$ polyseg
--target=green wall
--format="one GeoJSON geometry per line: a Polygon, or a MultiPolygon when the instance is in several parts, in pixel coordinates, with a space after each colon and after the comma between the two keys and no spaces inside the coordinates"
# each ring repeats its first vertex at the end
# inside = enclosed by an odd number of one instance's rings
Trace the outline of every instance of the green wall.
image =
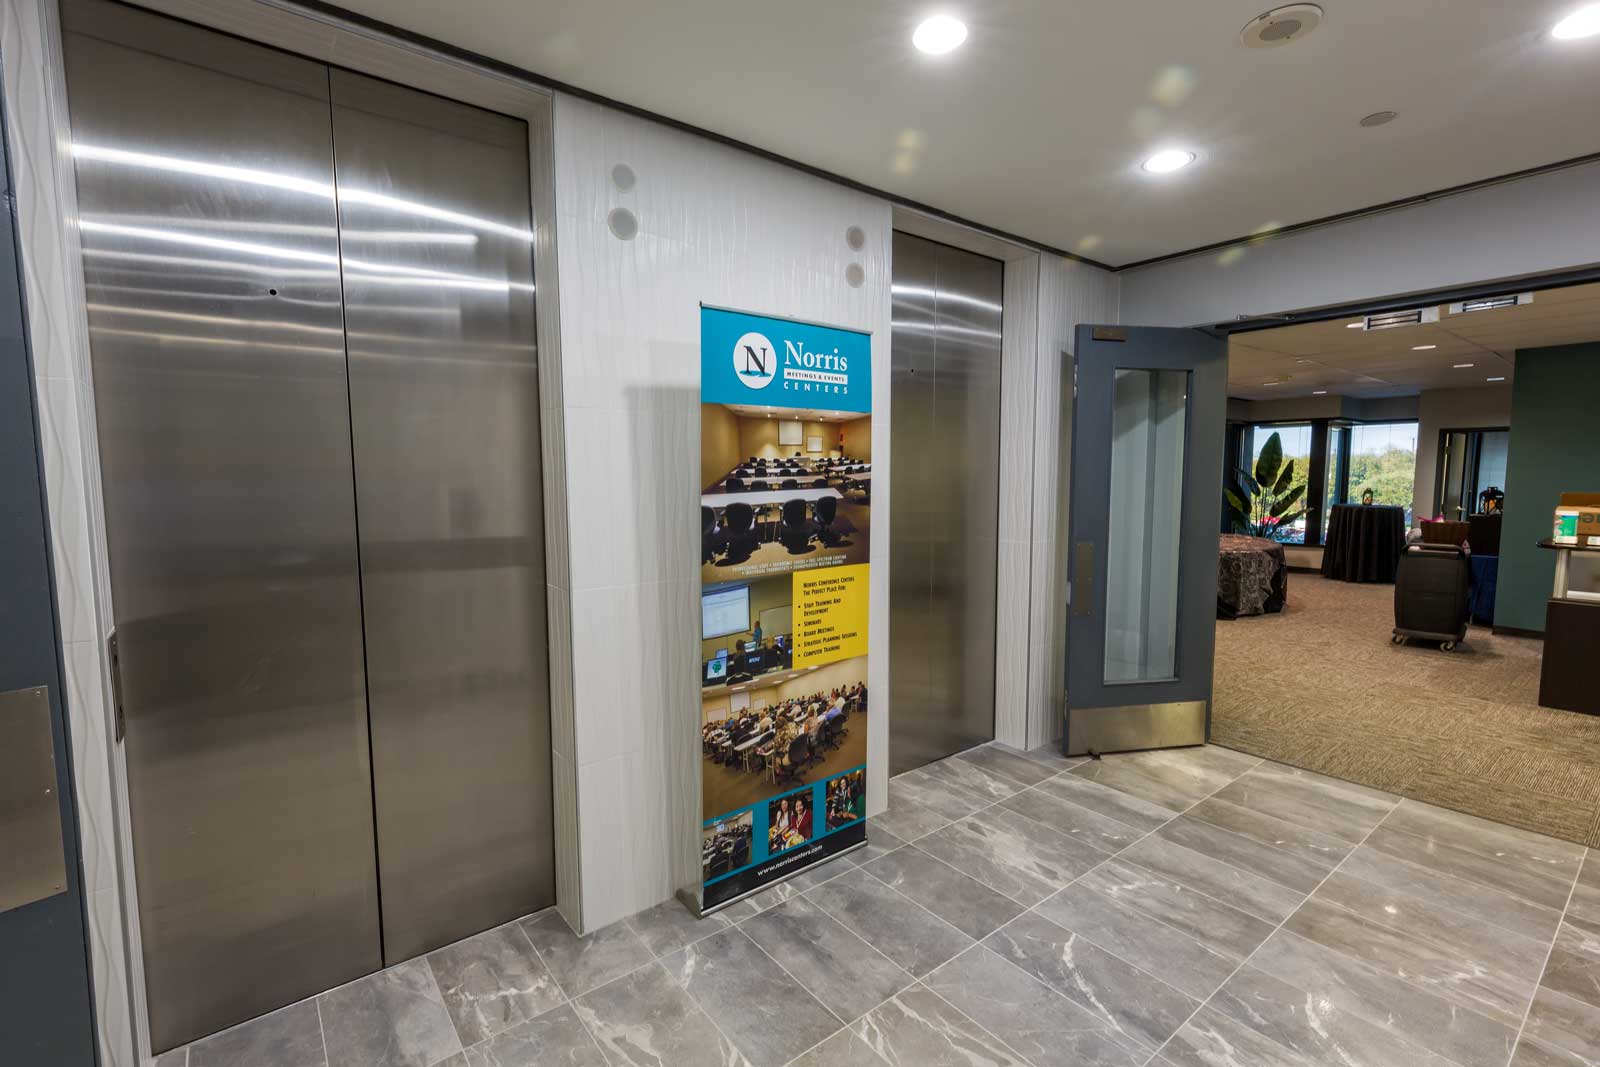
{"type": "Polygon", "coordinates": [[[1507,507],[1503,528],[1495,618],[1495,625],[1543,632],[1546,606],[1553,583],[1554,553],[1534,547],[1538,539],[1550,537],[1554,510],[1563,491],[1600,492],[1600,342],[1517,350],[1513,386],[1510,451],[1506,481],[1507,507]]]}

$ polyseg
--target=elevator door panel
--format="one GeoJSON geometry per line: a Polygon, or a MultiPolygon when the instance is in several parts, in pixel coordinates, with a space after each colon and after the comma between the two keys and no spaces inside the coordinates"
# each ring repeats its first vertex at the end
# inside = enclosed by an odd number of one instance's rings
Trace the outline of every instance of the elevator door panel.
{"type": "Polygon", "coordinates": [[[554,894],[538,403],[526,124],[519,121],[336,69],[331,80],[367,653],[367,670],[385,956],[392,963],[547,906],[554,894]]]}
{"type": "Polygon", "coordinates": [[[891,499],[891,766],[897,773],[993,739],[998,500],[1000,336],[1003,266],[1000,262],[898,232],[894,235],[891,450],[896,464],[891,499]]]}
{"type": "Polygon", "coordinates": [[[66,47],[104,504],[124,706],[131,820],[152,1043],[159,1051],[369,972],[381,963],[353,500],[326,69],[317,65],[111,4],[68,4],[66,47]]]}

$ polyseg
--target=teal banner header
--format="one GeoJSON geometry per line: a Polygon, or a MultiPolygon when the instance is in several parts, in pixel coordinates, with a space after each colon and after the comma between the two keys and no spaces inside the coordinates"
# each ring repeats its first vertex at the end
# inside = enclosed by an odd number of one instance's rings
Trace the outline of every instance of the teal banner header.
{"type": "Polygon", "coordinates": [[[702,306],[701,313],[702,357],[702,401],[709,403],[816,409],[868,413],[871,406],[871,338],[866,333],[702,306]]]}

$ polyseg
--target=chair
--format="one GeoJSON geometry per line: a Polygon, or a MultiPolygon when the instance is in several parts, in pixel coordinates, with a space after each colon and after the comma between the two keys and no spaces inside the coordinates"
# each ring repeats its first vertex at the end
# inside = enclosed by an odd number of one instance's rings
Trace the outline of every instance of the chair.
{"type": "Polygon", "coordinates": [[[723,522],[727,554],[722,563],[730,565],[746,561],[759,545],[754,533],[754,511],[751,506],[742,502],[733,502],[724,509],[723,522]]]}
{"type": "Polygon", "coordinates": [[[792,478],[788,478],[781,481],[780,488],[784,490],[793,490],[798,488],[798,483],[796,479],[792,478]]]}
{"type": "Polygon", "coordinates": [[[807,513],[808,509],[805,501],[801,499],[790,499],[783,504],[778,539],[789,551],[791,555],[799,555],[810,551],[810,542],[812,531],[812,524],[807,513]]]}
{"type": "Polygon", "coordinates": [[[701,506],[702,526],[702,563],[709,563],[713,560],[716,548],[715,533],[716,528],[715,515],[713,509],[707,506],[701,506]]]}
{"type": "Polygon", "coordinates": [[[769,491],[771,487],[767,481],[758,479],[752,483],[751,487],[752,491],[758,492],[769,491]]]}
{"type": "Polygon", "coordinates": [[[726,492],[740,492],[745,490],[746,484],[742,477],[729,477],[724,484],[724,488],[726,492]]]}
{"type": "Polygon", "coordinates": [[[837,515],[837,498],[829,496],[817,499],[815,506],[817,527],[816,531],[817,539],[825,546],[836,545],[841,539],[841,535],[832,527],[837,515]]]}
{"type": "Polygon", "coordinates": [[[806,733],[800,733],[791,742],[787,751],[788,761],[786,766],[781,761],[774,764],[774,780],[776,784],[785,784],[803,782],[801,776],[811,756],[810,738],[806,733]]]}
{"type": "Polygon", "coordinates": [[[810,487],[814,489],[823,489],[827,487],[827,482],[825,478],[818,478],[812,482],[810,487]]]}

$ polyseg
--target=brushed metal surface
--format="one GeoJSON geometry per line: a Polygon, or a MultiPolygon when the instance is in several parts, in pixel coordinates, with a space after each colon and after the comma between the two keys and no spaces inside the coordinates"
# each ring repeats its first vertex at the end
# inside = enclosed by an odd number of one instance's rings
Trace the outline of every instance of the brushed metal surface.
{"type": "Polygon", "coordinates": [[[350,384],[385,959],[391,964],[536,910],[554,902],[550,724],[542,532],[538,368],[536,354],[526,123],[337,69],[331,75],[350,384]]]}
{"type": "Polygon", "coordinates": [[[49,697],[47,687],[41,686],[0,692],[0,913],[67,891],[67,882],[49,697]]]}
{"type": "Polygon", "coordinates": [[[111,4],[67,4],[66,53],[111,578],[121,661],[131,818],[152,1042],[157,1052],[367,973],[381,964],[348,409],[326,67],[111,4]]]}
{"type": "Polygon", "coordinates": [[[1167,703],[1090,708],[1069,708],[1066,718],[1066,755],[1074,755],[1189,746],[1205,744],[1208,700],[1193,700],[1167,703]]]}
{"type": "Polygon", "coordinates": [[[997,563],[1002,263],[904,233],[895,233],[893,250],[892,413],[891,446],[896,472],[891,492],[891,773],[900,773],[993,738],[997,563]]]}

